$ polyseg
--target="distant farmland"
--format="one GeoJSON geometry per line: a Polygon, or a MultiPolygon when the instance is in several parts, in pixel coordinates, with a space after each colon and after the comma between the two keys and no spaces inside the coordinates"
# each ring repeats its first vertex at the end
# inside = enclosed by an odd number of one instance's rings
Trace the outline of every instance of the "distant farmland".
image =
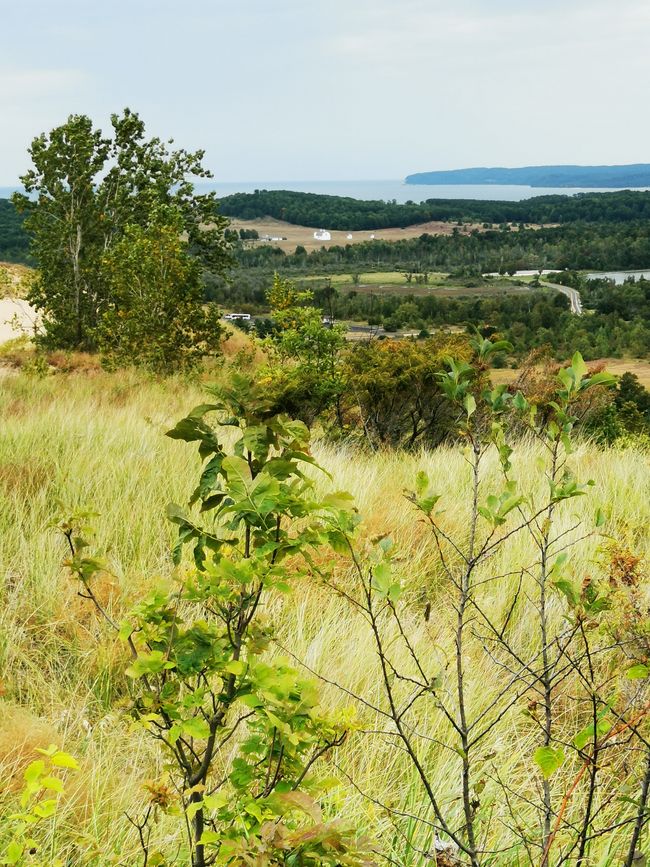
{"type": "MultiPolygon", "coordinates": [[[[373,234],[377,240],[392,241],[415,238],[425,233],[436,235],[451,235],[455,229],[464,234],[469,234],[476,229],[483,231],[481,224],[465,224],[461,226],[451,222],[430,222],[413,225],[405,228],[393,228],[347,232],[331,230],[331,241],[319,241],[314,238],[314,228],[292,224],[268,217],[262,219],[248,220],[232,219],[229,226],[233,229],[256,229],[262,239],[263,235],[280,236],[287,239],[280,241],[261,241],[247,242],[256,246],[268,243],[281,248],[286,252],[293,252],[298,245],[302,246],[309,252],[323,247],[342,246],[370,241],[373,234]]],[[[321,228],[329,230],[326,225],[321,228]]]]}

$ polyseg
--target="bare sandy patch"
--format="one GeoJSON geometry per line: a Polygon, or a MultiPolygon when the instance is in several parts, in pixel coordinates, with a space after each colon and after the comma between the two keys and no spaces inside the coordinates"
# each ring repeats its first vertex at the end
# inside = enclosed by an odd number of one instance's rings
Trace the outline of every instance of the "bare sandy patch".
{"type": "Polygon", "coordinates": [[[38,315],[36,310],[23,299],[15,298],[0,299],[0,345],[24,334],[29,335],[33,334],[38,322],[38,315]]]}

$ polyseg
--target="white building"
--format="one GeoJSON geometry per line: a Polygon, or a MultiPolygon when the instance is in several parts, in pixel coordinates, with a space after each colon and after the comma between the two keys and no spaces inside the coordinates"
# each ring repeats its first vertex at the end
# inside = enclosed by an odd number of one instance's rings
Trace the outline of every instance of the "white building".
{"type": "Polygon", "coordinates": [[[328,230],[320,229],[314,232],[314,239],[318,241],[331,241],[331,234],[328,230]]]}

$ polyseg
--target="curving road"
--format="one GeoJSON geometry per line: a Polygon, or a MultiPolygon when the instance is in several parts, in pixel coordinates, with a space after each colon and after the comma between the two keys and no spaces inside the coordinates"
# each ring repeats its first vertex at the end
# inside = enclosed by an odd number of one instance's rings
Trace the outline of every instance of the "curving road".
{"type": "Polygon", "coordinates": [[[580,293],[575,289],[566,286],[545,281],[540,281],[541,285],[560,292],[566,296],[569,299],[571,307],[571,312],[576,315],[583,315],[583,309],[580,293]]]}

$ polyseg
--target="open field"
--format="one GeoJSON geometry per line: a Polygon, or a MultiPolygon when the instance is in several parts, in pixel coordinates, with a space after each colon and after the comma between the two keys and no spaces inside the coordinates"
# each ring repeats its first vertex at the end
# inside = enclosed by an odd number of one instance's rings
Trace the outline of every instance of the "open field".
{"type": "Polygon", "coordinates": [[[353,274],[317,275],[296,278],[297,283],[308,286],[312,283],[329,282],[343,292],[353,291],[364,294],[399,294],[419,296],[436,295],[443,297],[455,297],[471,295],[486,295],[509,293],[525,293],[531,291],[529,286],[511,278],[505,277],[492,278],[485,280],[474,279],[470,283],[456,282],[444,272],[428,272],[426,284],[420,283],[413,277],[410,282],[404,272],[392,272],[366,272],[357,274],[358,280],[353,279],[353,274]]]}
{"type": "Polygon", "coordinates": [[[377,240],[394,241],[418,237],[424,233],[439,235],[451,235],[455,228],[463,234],[468,234],[475,229],[482,230],[481,224],[467,224],[459,226],[451,222],[429,222],[408,227],[347,232],[331,230],[331,241],[323,242],[314,239],[314,228],[296,225],[270,218],[260,220],[246,220],[231,219],[230,226],[234,229],[256,229],[260,235],[281,236],[287,240],[269,242],[255,241],[250,243],[254,245],[269,243],[291,253],[299,245],[309,251],[337,245],[355,244],[370,241],[373,234],[377,240]]]}
{"type": "MultiPolygon", "coordinates": [[[[604,369],[618,377],[627,371],[636,375],[641,383],[646,389],[650,389],[650,360],[644,359],[622,359],[606,358],[588,362],[590,366],[599,365],[604,365],[604,369]]],[[[491,371],[491,379],[496,384],[509,383],[515,380],[520,373],[520,369],[505,368],[491,371]]]]}
{"type": "MultiPolygon", "coordinates": [[[[134,728],[122,711],[128,693],[123,672],[129,655],[78,595],[62,563],[66,549],[53,524],[75,509],[97,511],[95,545],[106,554],[111,569],[101,578],[98,593],[117,621],[149,587],[175,574],[169,553],[174,534],[163,513],[167,502],[186,502],[200,468],[194,447],[164,438],[164,432],[204,396],[197,385],[181,379],[162,382],[133,374],[96,371],[92,376],[52,376],[41,379],[18,374],[4,381],[0,396],[0,558],[2,589],[0,661],[0,775],[12,787],[36,748],[55,742],[78,757],[81,766],[58,824],[58,844],[73,862],[103,865],[136,857],[137,844],[123,812],[138,813],[144,802],[143,782],[161,771],[147,734],[134,728]]],[[[316,444],[315,455],[333,476],[318,482],[322,490],[345,489],[353,493],[363,520],[361,535],[369,540],[390,532],[400,551],[395,566],[415,604],[405,624],[427,662],[444,677],[453,656],[453,606],[438,563],[435,544],[402,494],[422,468],[443,496],[445,528],[454,533],[464,532],[470,475],[462,449],[442,448],[430,453],[362,454],[343,446],[316,444]],[[430,622],[421,613],[427,600],[434,608],[430,622]]],[[[323,701],[330,710],[356,706],[361,730],[323,771],[340,782],[327,801],[327,813],[348,819],[403,857],[405,841],[393,832],[393,822],[360,793],[408,806],[410,812],[431,818],[430,808],[402,756],[382,733],[384,719],[332,685],[323,684],[323,701]]],[[[341,598],[305,578],[290,598],[276,599],[265,613],[277,622],[280,641],[315,671],[379,702],[377,660],[369,629],[341,598]]],[[[573,534],[576,519],[590,520],[596,505],[607,507],[608,531],[619,533],[642,555],[650,555],[650,467],[643,453],[602,451],[581,443],[571,461],[580,477],[595,479],[592,494],[558,507],[558,531],[573,534]]],[[[481,755],[496,757],[500,772],[537,799],[536,771],[529,758],[538,742],[538,729],[517,711],[506,739],[495,732],[482,742],[481,755]]],[[[432,703],[418,722],[424,737],[421,753],[433,784],[458,824],[460,807],[449,795],[450,782],[458,778],[459,755],[436,747],[436,739],[448,736],[448,727],[432,703]]],[[[499,679],[490,679],[479,646],[467,672],[470,714],[480,714],[501,689],[499,679]]],[[[544,451],[528,443],[515,455],[513,473],[534,490],[544,482],[536,463],[544,451]]],[[[518,569],[532,557],[532,542],[518,538],[491,568],[499,574],[518,569]]],[[[492,614],[500,623],[510,606],[517,578],[503,578],[487,595],[492,614]]],[[[570,574],[578,580],[597,569],[593,542],[583,539],[571,555],[570,574]]],[[[488,767],[482,785],[501,833],[502,800],[488,767]]],[[[521,603],[509,628],[531,642],[529,609],[521,603]]],[[[163,815],[154,832],[156,838],[176,833],[163,815]]],[[[339,578],[347,587],[354,577],[340,557],[339,578]]],[[[412,855],[405,863],[423,865],[431,861],[412,855]]],[[[558,604],[553,604],[552,619],[562,619],[558,604]]],[[[425,832],[419,848],[431,847],[425,832]]]]}

